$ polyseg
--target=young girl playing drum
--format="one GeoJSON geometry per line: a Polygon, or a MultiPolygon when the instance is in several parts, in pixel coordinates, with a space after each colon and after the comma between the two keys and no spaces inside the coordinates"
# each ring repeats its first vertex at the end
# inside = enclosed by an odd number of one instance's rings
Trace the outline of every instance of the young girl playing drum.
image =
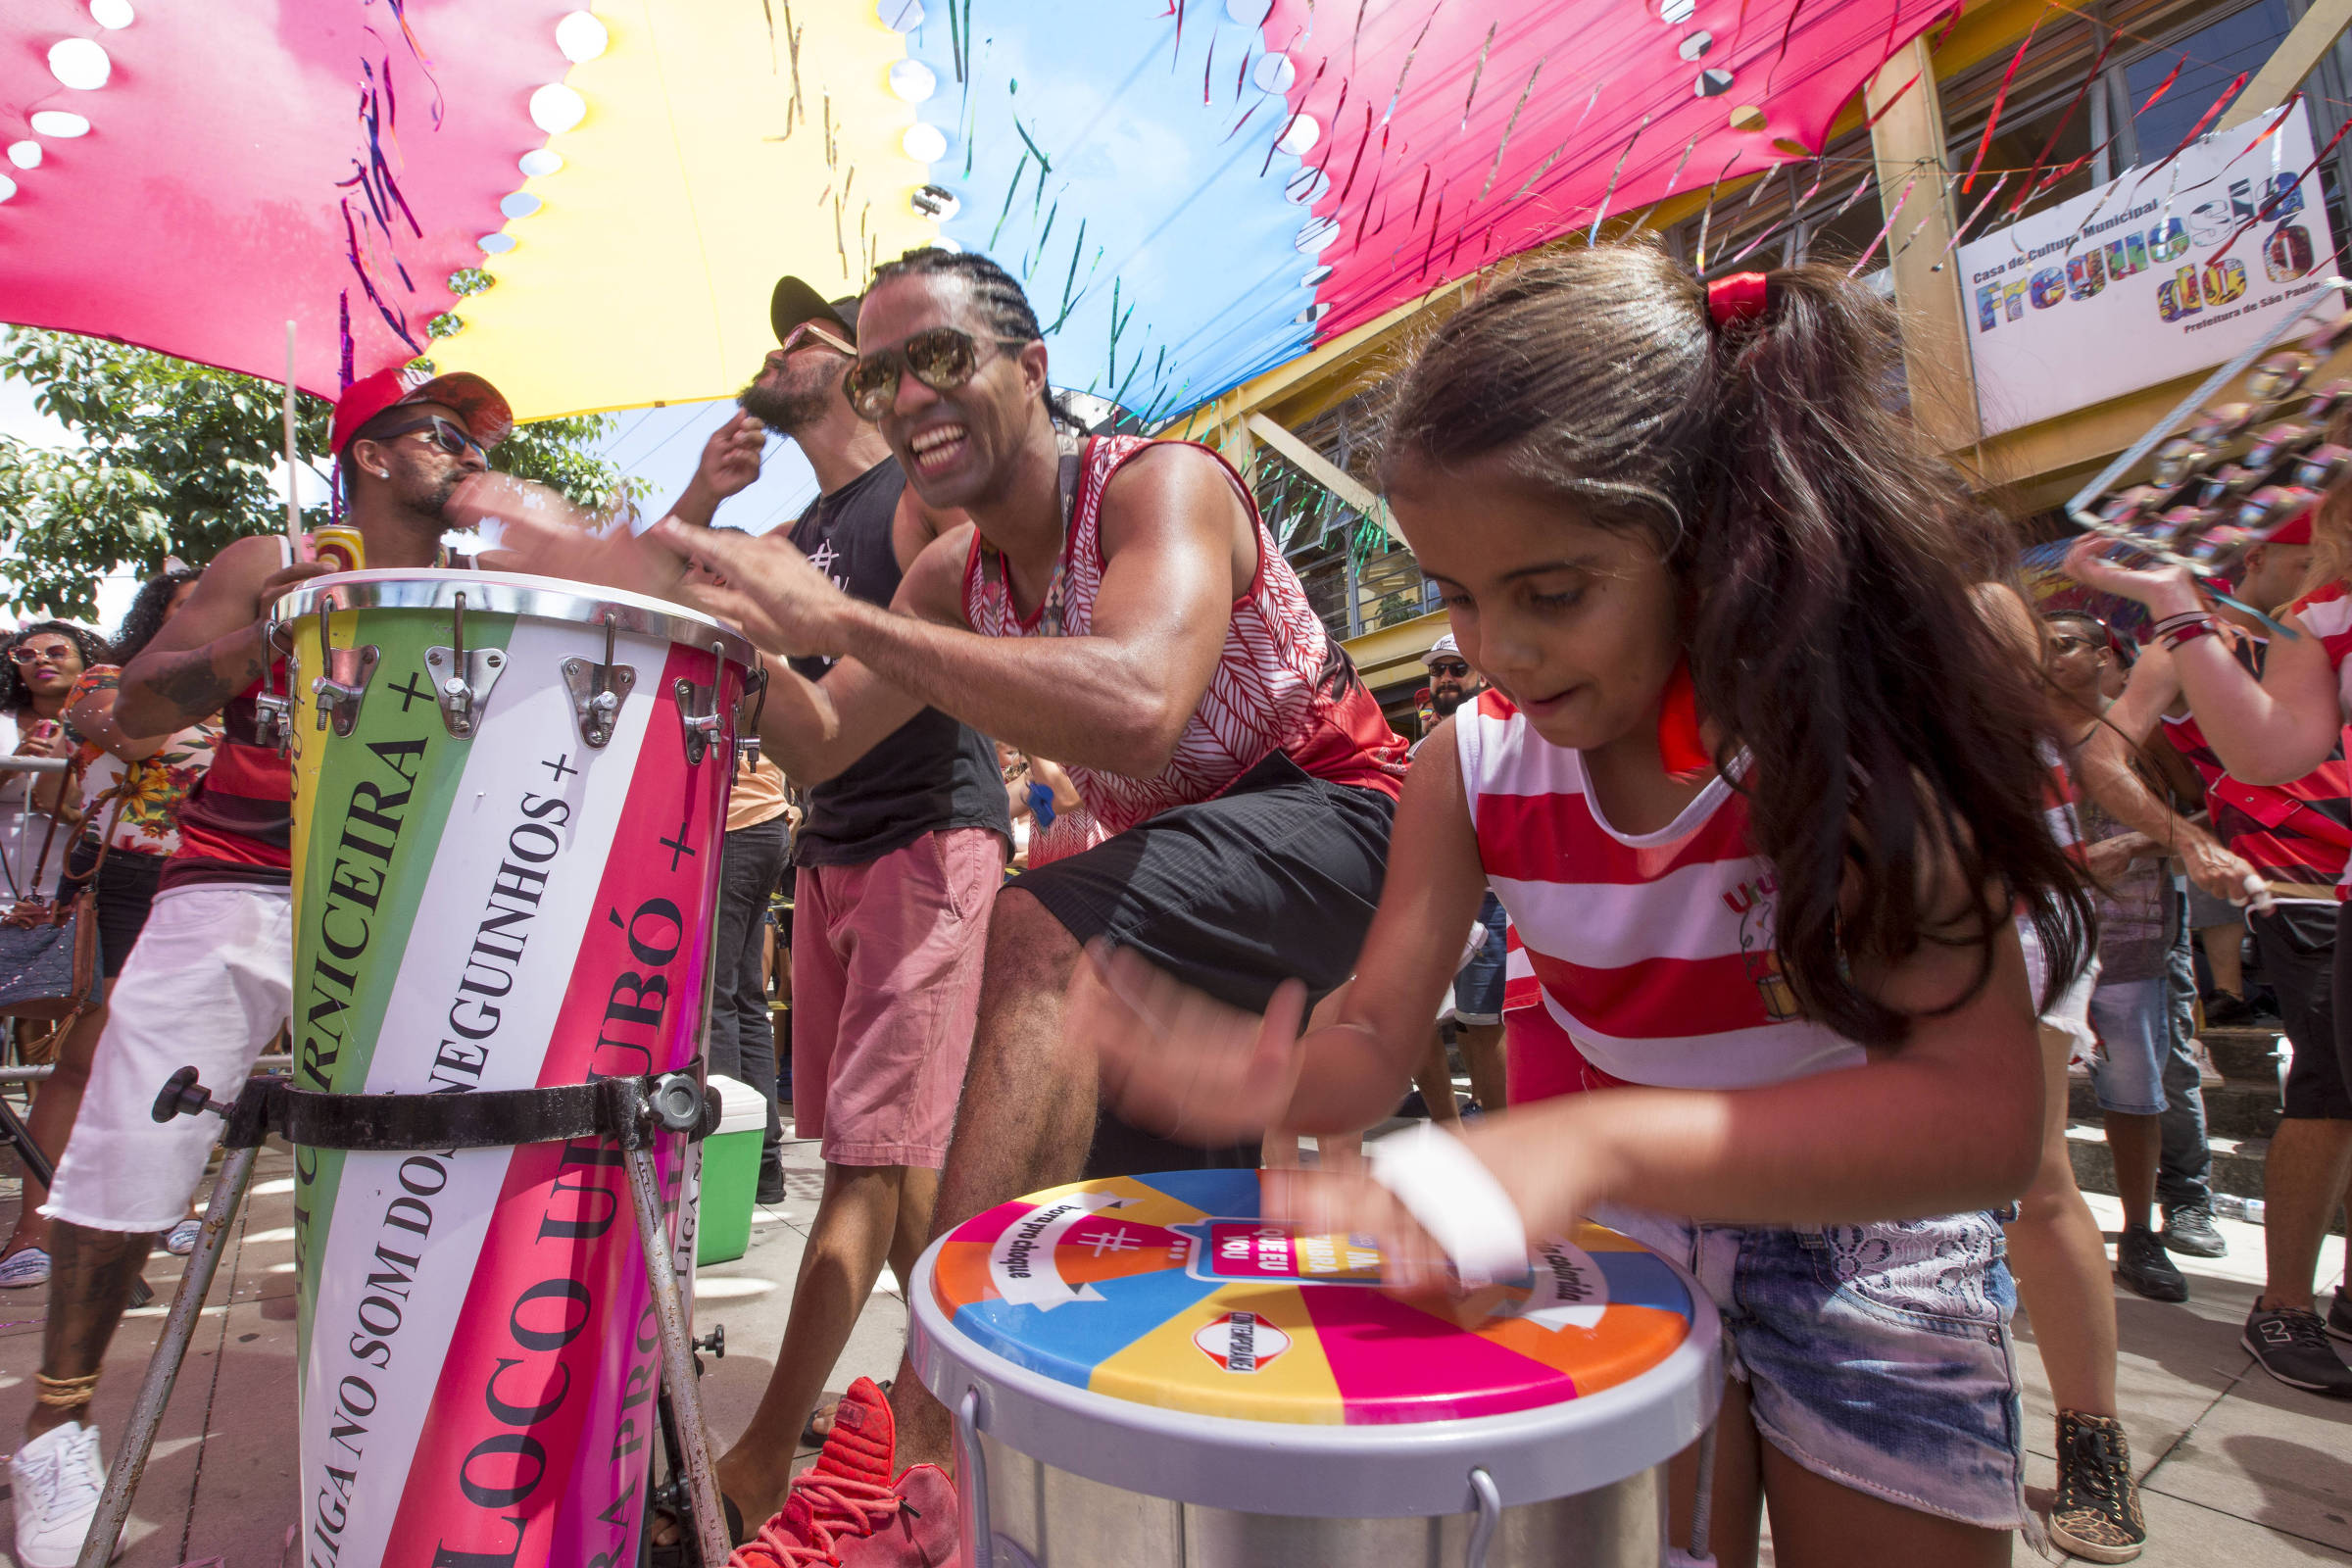
{"type": "Polygon", "coordinates": [[[1460,649],[1496,688],[1423,746],[1399,806],[1383,902],[1337,1020],[1298,1038],[1298,997],[1281,996],[1263,1022],[1224,1014],[1126,955],[1099,954],[1093,995],[1074,1025],[1099,1046],[1119,1110],[1206,1144],[1277,1126],[1341,1134],[1383,1118],[1406,1083],[1463,927],[1490,884],[1505,904],[1590,1087],[1352,1170],[1280,1176],[1270,1200],[1297,1224],[1378,1236],[1391,1289],[1437,1294],[1473,1275],[1589,1212],[1686,1263],[1719,1305],[1734,1353],[1712,1490],[1720,1562],[1753,1561],[1760,1491],[1783,1562],[2004,1563],[2024,1513],[2020,1405],[1998,1211],[2028,1187],[2040,1148],[2042,1069],[2014,913],[2033,921],[2061,983],[2081,966],[2088,918],[2074,871],[2046,828],[2030,678],[1970,605],[1997,553],[1992,524],[1891,403],[1890,318],[1871,293],[1820,268],[1696,284],[1653,248],[1569,251],[1501,277],[1435,332],[1394,389],[1385,488],[1425,573],[1443,587],[1460,649]]]}

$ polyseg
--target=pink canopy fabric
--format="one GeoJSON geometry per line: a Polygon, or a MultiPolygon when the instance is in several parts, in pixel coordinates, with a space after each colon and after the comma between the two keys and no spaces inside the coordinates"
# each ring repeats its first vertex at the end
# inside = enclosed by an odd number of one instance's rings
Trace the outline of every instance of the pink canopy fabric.
{"type": "Polygon", "coordinates": [[[283,379],[286,320],[297,321],[298,385],[332,398],[343,381],[340,318],[347,308],[359,375],[425,352],[427,320],[451,305],[450,273],[481,263],[478,238],[501,227],[500,199],[521,182],[515,159],[547,139],[529,117],[530,92],[568,70],[553,39],[560,0],[290,0],[197,4],[135,0],[135,24],[111,30],[74,0],[10,0],[0,18],[0,145],[36,144],[38,164],[0,163],[15,193],[0,204],[0,318],[149,345],[188,359],[283,379]],[[50,50],[62,39],[90,39],[112,60],[105,85],[76,91],[52,74],[50,50]],[[87,121],[86,135],[43,133],[57,111],[87,121]]]}
{"type": "Polygon", "coordinates": [[[1108,396],[1154,424],[1501,258],[1776,166],[1807,184],[1858,176],[1816,161],[1831,122],[1895,49],[1954,12],[1958,0],[827,0],[787,7],[741,0],[8,0],[0,14],[0,319],[95,333],[276,379],[284,373],[283,321],[299,320],[299,383],[317,393],[429,350],[438,366],[486,373],[524,417],[725,396],[750,376],[767,343],[766,292],[783,271],[849,294],[879,261],[932,240],[989,253],[1023,281],[1045,326],[1056,383],[1108,396]],[[466,299],[458,335],[431,339],[425,323],[450,309],[453,270],[482,267],[499,286],[466,299]],[[102,48],[112,77],[86,89],[60,84],[51,50],[102,48]],[[528,108],[541,89],[574,106],[543,130],[528,108]],[[605,44],[565,60],[559,19],[605,44]],[[55,111],[86,118],[87,135],[58,134],[55,111]]]}
{"type": "Polygon", "coordinates": [[[1298,74],[1286,98],[1295,119],[1313,121],[1316,140],[1305,157],[1328,180],[1312,211],[1335,225],[1319,256],[1334,270],[1317,286],[1317,336],[1327,339],[1408,298],[1504,257],[1682,192],[1815,157],[1836,116],[1893,51],[1959,9],[1954,0],[1653,0],[1591,5],[1432,4],[1351,8],[1335,0],[1276,0],[1262,29],[1270,47],[1285,48],[1298,74]],[[1368,13],[1352,33],[1345,26],[1352,8],[1368,13]]]}

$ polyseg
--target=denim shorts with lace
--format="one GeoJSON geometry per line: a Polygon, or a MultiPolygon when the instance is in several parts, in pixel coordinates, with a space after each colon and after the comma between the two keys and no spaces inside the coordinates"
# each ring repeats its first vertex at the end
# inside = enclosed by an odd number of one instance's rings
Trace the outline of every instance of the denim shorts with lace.
{"type": "Polygon", "coordinates": [[[2024,1526],[2022,1396],[2010,1329],[2016,1291],[2005,1258],[2001,1214],[1981,1212],[1914,1221],[1796,1228],[1707,1225],[1642,1212],[1607,1208],[1592,1216],[1679,1261],[1698,1279],[1721,1312],[1733,1374],[1748,1384],[1754,1423],[1766,1441],[1816,1475],[1906,1507],[1990,1529],[2024,1526]]]}

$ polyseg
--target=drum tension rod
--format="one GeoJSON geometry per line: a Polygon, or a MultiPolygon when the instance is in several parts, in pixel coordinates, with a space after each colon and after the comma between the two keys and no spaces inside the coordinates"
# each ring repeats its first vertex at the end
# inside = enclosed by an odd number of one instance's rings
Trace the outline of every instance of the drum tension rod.
{"type": "Polygon", "coordinates": [[[576,722],[584,744],[595,750],[609,745],[615,728],[618,710],[634,687],[635,668],[616,662],[616,625],[619,612],[609,609],[604,612],[605,654],[602,664],[575,656],[563,661],[559,668],[572,702],[576,722]]]}
{"type": "Polygon", "coordinates": [[[685,752],[689,764],[699,766],[712,742],[719,738],[723,727],[718,699],[726,665],[724,645],[714,642],[710,646],[714,658],[713,684],[706,688],[681,675],[673,683],[673,692],[679,709],[685,752]]]}
{"type": "Polygon", "coordinates": [[[290,702],[296,672],[292,662],[293,649],[279,640],[283,624],[273,604],[265,630],[265,665],[260,689],[255,698],[255,745],[285,754],[291,741],[290,702]],[[284,653],[288,659],[288,689],[283,695],[275,689],[276,659],[272,655],[284,653]]]}
{"type": "Polygon", "coordinates": [[[370,682],[380,655],[374,644],[337,650],[332,646],[330,631],[331,598],[322,596],[318,606],[318,636],[323,672],[313,680],[312,689],[317,701],[317,727],[325,730],[331,721],[336,736],[347,737],[353,732],[362,701],[370,682]]]}
{"type": "Polygon", "coordinates": [[[735,744],[738,769],[749,771],[757,767],[760,755],[760,725],[770,678],[765,662],[755,660],[749,681],[754,704],[748,722],[741,716],[739,697],[735,744]]]}
{"type": "Polygon", "coordinates": [[[506,664],[506,654],[499,649],[467,650],[464,633],[466,595],[461,590],[454,595],[452,646],[437,646],[426,649],[426,660],[447,732],[455,738],[471,738],[482,709],[506,664]]]}

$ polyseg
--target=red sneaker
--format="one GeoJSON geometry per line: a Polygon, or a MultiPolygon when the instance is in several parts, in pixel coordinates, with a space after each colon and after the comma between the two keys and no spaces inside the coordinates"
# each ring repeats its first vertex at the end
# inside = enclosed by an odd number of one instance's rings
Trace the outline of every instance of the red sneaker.
{"type": "Polygon", "coordinates": [[[839,1402],[832,1429],[814,1465],[795,1480],[782,1509],[727,1559],[730,1568],[839,1568],[842,1549],[870,1536],[899,1517],[905,1499],[888,1484],[894,1463],[895,1423],[885,1396],[871,1379],[859,1378],[839,1402]]]}
{"type": "Polygon", "coordinates": [[[927,1464],[908,1467],[893,1489],[901,1501],[899,1512],[864,1539],[849,1542],[841,1549],[840,1568],[943,1568],[955,1560],[957,1542],[956,1496],[952,1482],[939,1467],[927,1464]]]}

